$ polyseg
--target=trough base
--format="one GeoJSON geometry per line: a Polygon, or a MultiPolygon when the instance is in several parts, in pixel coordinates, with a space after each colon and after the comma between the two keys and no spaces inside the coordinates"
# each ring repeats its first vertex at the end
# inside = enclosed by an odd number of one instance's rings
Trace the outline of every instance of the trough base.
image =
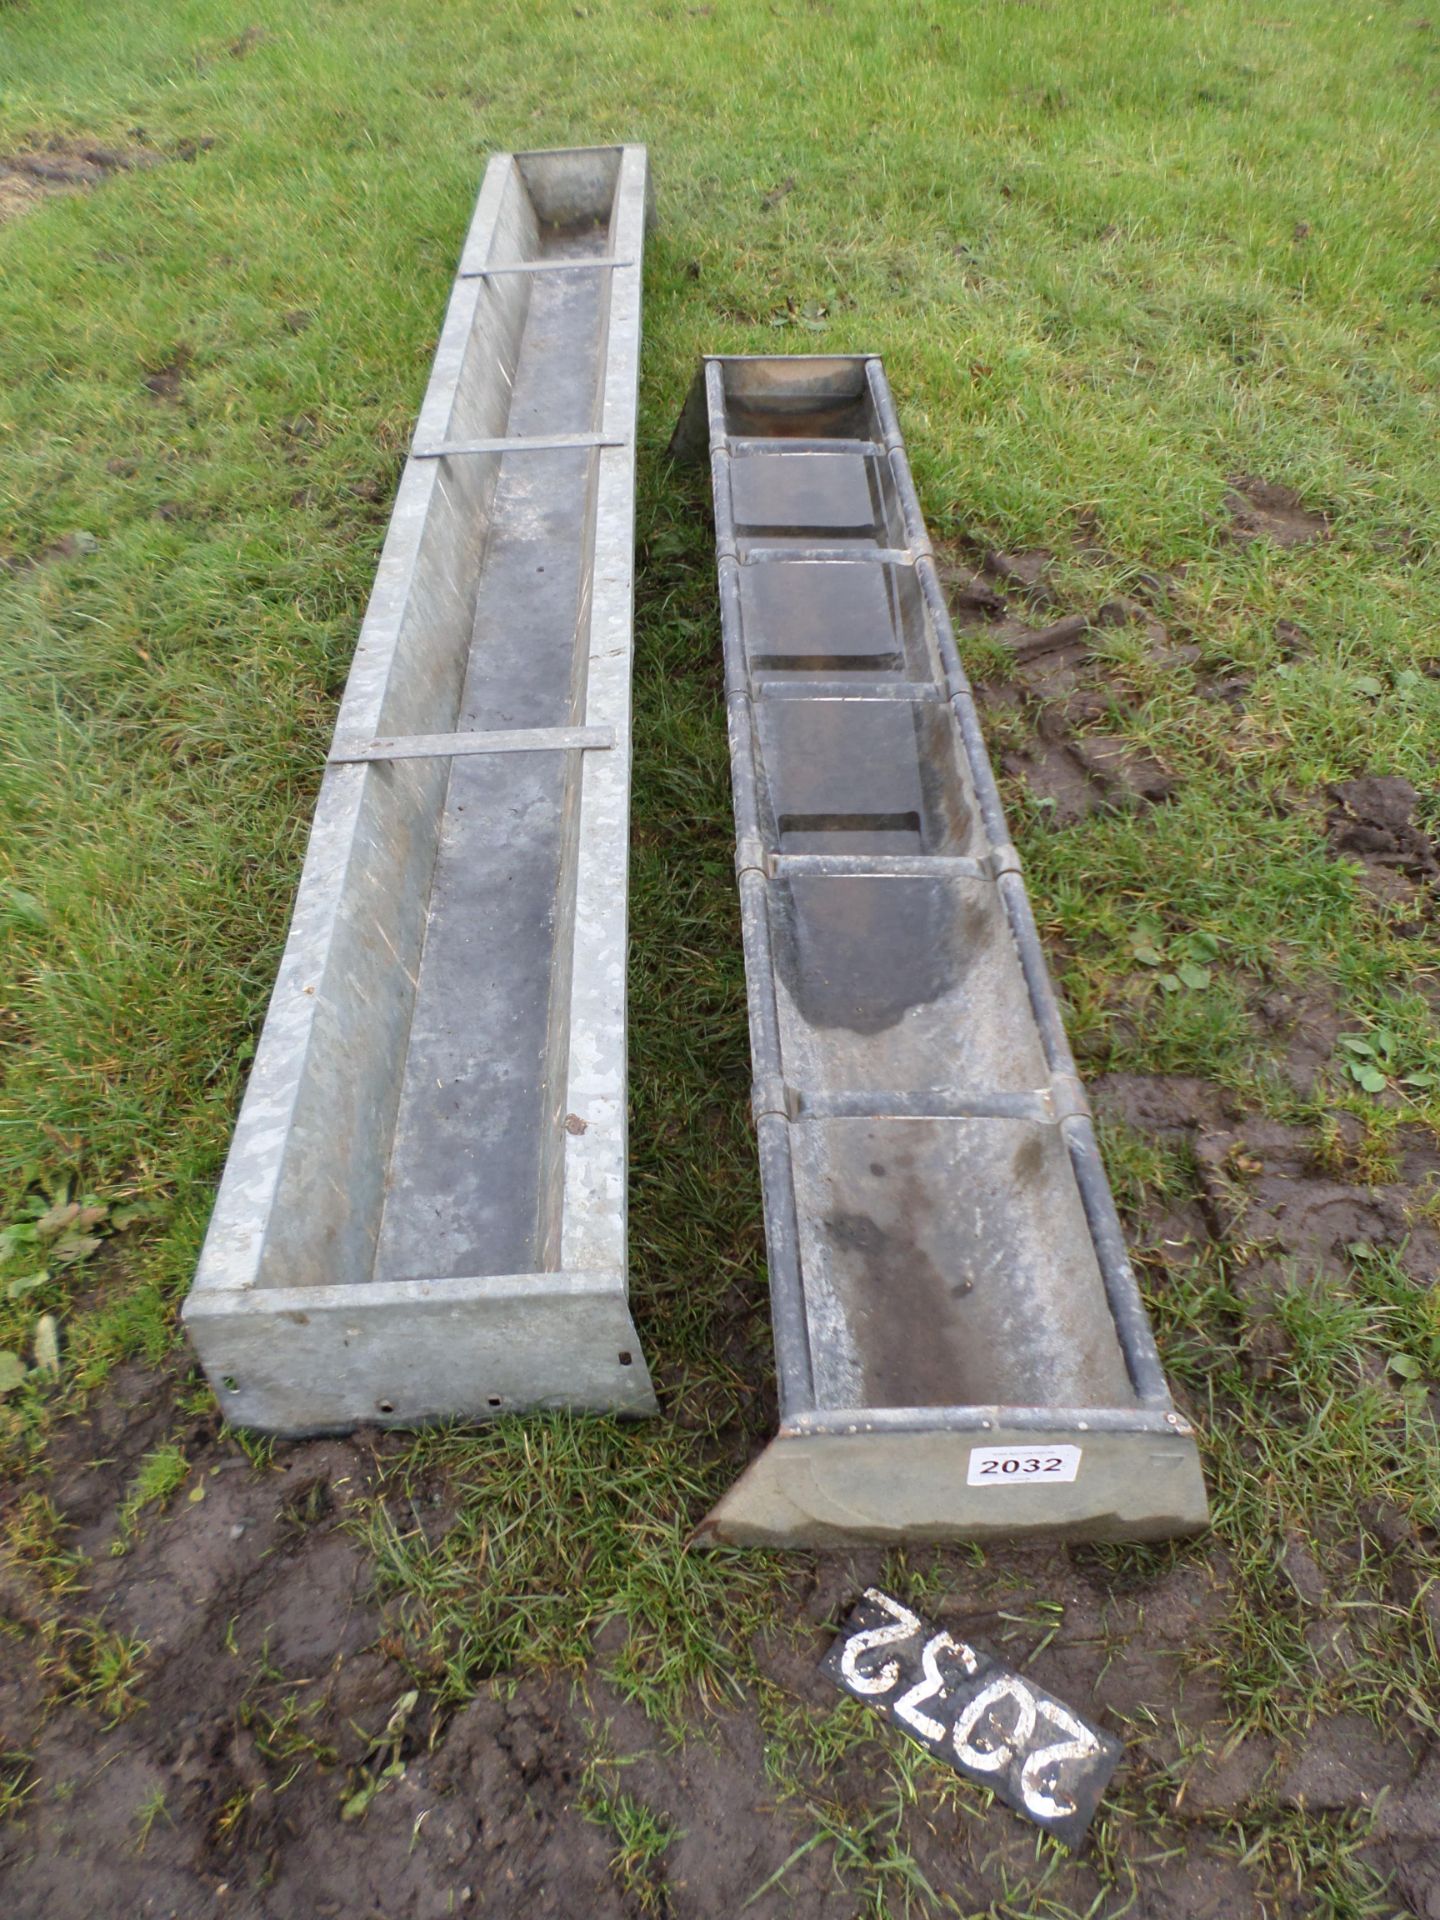
{"type": "Polygon", "coordinates": [[[644,1417],[659,1410],[619,1274],[549,1274],[192,1294],[183,1317],[227,1420],[240,1427],[293,1436],[349,1431],[360,1425],[411,1427],[454,1418],[470,1422],[551,1408],[644,1417]]]}
{"type": "Polygon", "coordinates": [[[1208,1523],[1206,1496],[1194,1434],[1185,1428],[1145,1432],[1077,1432],[1073,1427],[1047,1432],[996,1423],[990,1430],[830,1433],[779,1432],[696,1531],[696,1545],[824,1548],[893,1543],[935,1543],[1041,1534],[1092,1541],[1160,1539],[1200,1532],[1208,1523]],[[1083,1458],[1073,1482],[969,1486],[967,1475],[972,1449],[1018,1449],[1032,1454],[1079,1446],[1083,1458]]]}

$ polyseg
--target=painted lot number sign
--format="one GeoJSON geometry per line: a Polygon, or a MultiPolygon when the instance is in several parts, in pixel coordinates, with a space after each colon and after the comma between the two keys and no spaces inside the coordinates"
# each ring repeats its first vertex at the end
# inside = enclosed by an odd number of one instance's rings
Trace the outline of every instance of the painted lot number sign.
{"type": "Polygon", "coordinates": [[[1082,1719],[1075,1711],[984,1652],[945,1632],[935,1631],[914,1612],[876,1588],[868,1589],[820,1666],[842,1689],[873,1705],[921,1745],[968,1778],[990,1786],[999,1798],[1072,1848],[1078,1847],[1123,1751],[1119,1741],[1082,1719]]]}

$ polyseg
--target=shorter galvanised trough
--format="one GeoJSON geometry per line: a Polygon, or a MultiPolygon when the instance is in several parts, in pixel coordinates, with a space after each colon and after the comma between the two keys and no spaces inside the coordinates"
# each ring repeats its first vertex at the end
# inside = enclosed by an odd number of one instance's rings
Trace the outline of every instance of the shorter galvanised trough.
{"type": "Polygon", "coordinates": [[[651,1413],[655,1400],[627,1303],[625,1006],[635,430],[647,165],[641,147],[496,155],[485,174],[323,777],[288,941],[184,1320],[224,1411],[237,1424],[292,1434],[554,1407],[651,1413]]]}
{"type": "Polygon", "coordinates": [[[779,1432],[703,1524],[701,1539],[747,1544],[830,1544],[1047,1532],[1094,1538],[1154,1538],[1201,1528],[1208,1516],[1194,1433],[1172,1405],[1131,1268],[946,611],[883,370],[875,358],[708,359],[681,420],[676,453],[710,451],[759,1148],[778,1376],[779,1432]]]}

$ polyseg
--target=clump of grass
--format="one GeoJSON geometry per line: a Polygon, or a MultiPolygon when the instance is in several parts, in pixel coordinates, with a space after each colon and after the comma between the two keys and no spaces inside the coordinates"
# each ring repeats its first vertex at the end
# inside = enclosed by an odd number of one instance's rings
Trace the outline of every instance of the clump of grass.
{"type": "Polygon", "coordinates": [[[791,1578],[784,1563],[766,1556],[686,1553],[685,1537],[716,1491],[720,1476],[694,1461],[682,1435],[556,1415],[536,1420],[502,1421],[479,1433],[449,1429],[422,1437],[407,1451],[364,1523],[382,1593],[391,1597],[415,1667],[447,1701],[468,1699],[480,1681],[522,1662],[584,1666],[598,1628],[619,1615],[627,1625],[625,1643],[610,1667],[615,1685],[663,1721],[683,1723],[696,1696],[737,1699],[736,1666],[743,1640],[791,1578]],[[428,1493],[454,1513],[446,1525],[429,1521],[421,1499],[428,1493]]]}
{"type": "Polygon", "coordinates": [[[21,1488],[5,1513],[0,1534],[0,1567],[10,1568],[38,1581],[46,1597],[57,1600],[79,1585],[86,1563],[83,1555],[64,1541],[64,1520],[50,1497],[32,1486],[21,1488]]]}
{"type": "Polygon", "coordinates": [[[137,1854],[143,1854],[153,1829],[161,1819],[172,1825],[174,1820],[167,1810],[166,1794],[163,1786],[157,1785],[146,1797],[137,1811],[135,1818],[136,1837],[134,1843],[134,1849],[137,1854]]]}
{"type": "Polygon", "coordinates": [[[610,1866],[626,1896],[645,1914],[666,1914],[671,1908],[663,1877],[656,1869],[678,1834],[673,1825],[627,1792],[615,1788],[608,1766],[594,1757],[587,1765],[581,1791],[581,1807],[586,1819],[611,1833],[616,1844],[610,1866]]]}
{"type": "Polygon", "coordinates": [[[316,1722],[323,1715],[324,1703],[319,1697],[303,1702],[298,1690],[289,1686],[277,1699],[246,1697],[237,1712],[240,1724],[254,1733],[257,1753],[278,1775],[270,1788],[277,1795],[290,1786],[306,1765],[333,1766],[338,1758],[336,1748],[317,1731],[316,1722]]]}
{"type": "Polygon", "coordinates": [[[165,1442],[153,1449],[140,1461],[130,1487],[118,1510],[118,1532],[111,1551],[122,1554],[132,1542],[142,1513],[150,1506],[163,1507],[184,1482],[189,1472],[189,1463],[182,1448],[175,1442],[165,1442]]]}
{"type": "Polygon", "coordinates": [[[0,1743],[0,1822],[21,1812],[37,1784],[33,1756],[0,1743]]]}
{"type": "Polygon", "coordinates": [[[148,1646],[141,1638],[107,1627],[101,1619],[91,1618],[53,1622],[46,1632],[38,1665],[55,1701],[81,1704],[95,1711],[108,1727],[127,1717],[144,1705],[140,1690],[148,1646]]]}

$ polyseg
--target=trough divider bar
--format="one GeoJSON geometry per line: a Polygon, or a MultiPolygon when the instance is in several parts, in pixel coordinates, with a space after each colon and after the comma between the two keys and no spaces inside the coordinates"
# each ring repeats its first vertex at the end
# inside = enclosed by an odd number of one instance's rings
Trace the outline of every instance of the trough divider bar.
{"type": "Polygon", "coordinates": [[[988,1091],[941,1087],[910,1090],[857,1089],[817,1092],[794,1089],[786,1083],[788,1117],[803,1119],[884,1118],[1012,1118],[1053,1126],[1059,1119],[1048,1090],[988,1091]]]}
{"type": "Polygon", "coordinates": [[[513,453],[542,453],[600,449],[630,444],[625,439],[594,432],[578,432],[571,434],[516,436],[445,442],[433,445],[413,444],[409,458],[417,460],[438,460],[454,457],[476,455],[507,455],[513,453]]]}
{"type": "Polygon", "coordinates": [[[800,876],[929,877],[936,874],[951,877],[987,881],[994,877],[989,861],[963,856],[856,854],[801,854],[769,853],[766,859],[766,869],[773,878],[800,876]]]}
{"type": "Polygon", "coordinates": [[[932,683],[897,681],[857,682],[853,684],[836,680],[808,678],[799,674],[783,679],[769,678],[763,673],[754,676],[751,687],[755,696],[767,699],[835,699],[854,703],[892,701],[921,705],[941,704],[946,697],[943,691],[932,683]]]}
{"type": "MultiPolygon", "coordinates": [[[[612,1270],[587,1271],[548,1269],[528,1273],[427,1277],[369,1283],[360,1298],[368,1308],[468,1305],[478,1293],[492,1300],[507,1298],[525,1300],[555,1293],[613,1295],[616,1280],[612,1270]]],[[[258,1310],[279,1315],[342,1309],[356,1304],[355,1289],[347,1284],[288,1287],[269,1287],[208,1293],[194,1305],[206,1316],[245,1316],[258,1310]]],[[[186,1319],[196,1317],[193,1307],[186,1319]]]]}
{"type": "Polygon", "coordinates": [[[750,437],[727,435],[727,448],[732,455],[747,457],[765,457],[812,453],[846,453],[869,457],[884,453],[883,444],[874,440],[861,438],[807,438],[786,436],[782,439],[750,437]]]}
{"type": "Polygon", "coordinates": [[[447,734],[383,737],[360,743],[338,742],[327,758],[327,764],[336,765],[420,758],[450,758],[489,753],[522,753],[552,751],[607,751],[616,745],[612,727],[571,727],[497,730],[447,734]]]}
{"type": "Polygon", "coordinates": [[[859,544],[853,546],[836,544],[783,546],[751,545],[739,557],[744,566],[759,565],[842,561],[910,568],[917,564],[917,555],[911,549],[859,544]]]}
{"type": "Polygon", "coordinates": [[[532,274],[614,270],[633,267],[638,263],[632,258],[622,258],[611,256],[577,257],[546,261],[520,261],[491,263],[475,268],[462,268],[456,277],[462,281],[480,280],[506,274],[532,274]]]}

